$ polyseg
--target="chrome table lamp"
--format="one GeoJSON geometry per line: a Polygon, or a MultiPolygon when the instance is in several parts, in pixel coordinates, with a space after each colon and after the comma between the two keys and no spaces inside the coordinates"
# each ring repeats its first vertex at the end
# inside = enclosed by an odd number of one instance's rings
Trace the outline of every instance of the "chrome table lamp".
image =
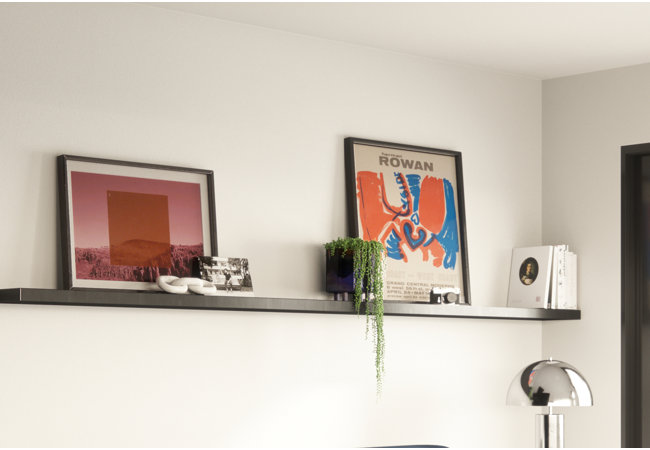
{"type": "Polygon", "coordinates": [[[577,370],[569,364],[551,359],[532,363],[517,373],[509,388],[507,396],[507,404],[521,406],[547,406],[549,411],[545,414],[538,414],[536,418],[536,447],[543,448],[564,448],[564,414],[553,414],[552,407],[585,406],[592,406],[593,402],[591,391],[587,382],[577,370]]]}

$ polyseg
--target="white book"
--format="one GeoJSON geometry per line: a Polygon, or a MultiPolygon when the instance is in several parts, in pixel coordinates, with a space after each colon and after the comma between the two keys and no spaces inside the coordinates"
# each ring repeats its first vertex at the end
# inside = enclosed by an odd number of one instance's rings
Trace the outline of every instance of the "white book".
{"type": "Polygon", "coordinates": [[[567,288],[566,267],[566,257],[568,250],[568,245],[563,244],[561,245],[555,245],[556,257],[554,260],[554,272],[557,276],[554,283],[556,287],[556,293],[552,307],[556,309],[562,304],[566,303],[567,288]]]}
{"type": "Polygon", "coordinates": [[[566,257],[566,297],[564,301],[557,306],[561,309],[578,309],[577,294],[577,255],[572,252],[567,252],[566,257]]]}
{"type": "Polygon", "coordinates": [[[553,246],[538,246],[513,249],[512,256],[509,288],[508,295],[508,306],[513,307],[536,308],[547,308],[550,296],[551,280],[551,272],[553,260],[553,246]]]}
{"type": "Polygon", "coordinates": [[[558,261],[559,247],[554,245],[552,248],[552,260],[550,280],[550,286],[549,297],[547,303],[548,304],[547,308],[555,309],[557,306],[557,300],[558,278],[558,261]]]}
{"type": "Polygon", "coordinates": [[[573,309],[579,309],[578,298],[578,275],[577,254],[571,252],[570,255],[568,267],[570,268],[570,280],[569,299],[568,308],[573,309]]]}

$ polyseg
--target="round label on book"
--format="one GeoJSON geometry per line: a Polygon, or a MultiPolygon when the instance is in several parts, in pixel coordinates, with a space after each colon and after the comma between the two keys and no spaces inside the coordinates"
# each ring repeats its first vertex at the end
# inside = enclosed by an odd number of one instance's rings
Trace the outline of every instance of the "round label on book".
{"type": "Polygon", "coordinates": [[[539,272],[539,267],[538,263],[535,258],[529,257],[523,261],[520,267],[519,274],[519,278],[521,282],[525,285],[531,285],[536,279],[539,272]]]}

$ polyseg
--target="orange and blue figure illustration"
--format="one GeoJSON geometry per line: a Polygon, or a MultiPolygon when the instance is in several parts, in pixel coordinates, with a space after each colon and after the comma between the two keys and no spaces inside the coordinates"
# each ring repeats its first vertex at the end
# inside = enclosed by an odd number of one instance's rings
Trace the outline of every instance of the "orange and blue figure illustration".
{"type": "Polygon", "coordinates": [[[400,192],[400,205],[391,204],[387,198],[384,174],[370,171],[358,171],[357,176],[357,196],[362,238],[367,239],[378,240],[384,244],[389,258],[406,262],[409,256],[420,251],[423,262],[431,261],[434,266],[453,270],[456,266],[457,256],[459,249],[459,241],[454,189],[450,181],[444,178],[394,172],[392,181],[400,192]]]}

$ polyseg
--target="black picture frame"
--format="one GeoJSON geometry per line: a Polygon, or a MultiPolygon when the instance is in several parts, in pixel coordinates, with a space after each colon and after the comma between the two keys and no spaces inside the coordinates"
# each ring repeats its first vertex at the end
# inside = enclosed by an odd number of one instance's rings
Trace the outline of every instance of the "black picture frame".
{"type": "Polygon", "coordinates": [[[158,290],[152,277],[157,273],[190,277],[194,256],[218,256],[214,182],[214,173],[210,170],[60,154],[57,158],[58,189],[63,283],[63,289],[90,289],[138,291],[158,290]],[[169,236],[167,241],[150,243],[142,234],[147,232],[147,225],[156,228],[156,236],[165,235],[165,225],[169,236]],[[160,248],[163,255],[170,248],[171,254],[163,256],[163,260],[150,258],[160,248]],[[126,239],[130,233],[134,236],[123,245],[117,245],[117,238],[126,239]],[[179,226],[178,218],[182,216],[186,222],[179,226]],[[130,264],[138,258],[143,264],[130,264]],[[92,241],[92,245],[84,248],[84,243],[92,241]],[[136,257],[130,251],[137,248],[136,257]],[[115,225],[108,229],[109,222],[115,225]],[[138,214],[129,215],[130,211],[138,214]]]}
{"type": "Polygon", "coordinates": [[[387,248],[386,285],[385,299],[409,302],[430,302],[437,296],[450,303],[471,304],[462,163],[461,152],[352,137],[344,139],[347,217],[350,236],[380,240],[387,248]],[[424,218],[428,224],[443,225],[437,232],[422,225],[424,218]],[[402,252],[401,268],[397,270],[394,262],[400,248],[402,252]],[[445,214],[441,217],[440,188],[442,192],[445,214]],[[398,234],[399,242],[389,241],[390,233],[398,234]],[[423,268],[431,255],[431,269],[423,268]],[[418,201],[413,201],[416,184],[418,188],[418,201]],[[455,213],[455,232],[450,224],[455,213]],[[447,204],[455,208],[447,214],[447,204]],[[414,261],[419,250],[423,255],[414,261]],[[393,183],[391,188],[387,187],[386,181],[393,183]],[[457,267],[452,265],[452,261],[458,261],[457,267]],[[441,248],[444,254],[440,263],[441,248]],[[407,252],[412,259],[404,258],[407,252]],[[421,205],[429,208],[420,210],[421,205]]]}

